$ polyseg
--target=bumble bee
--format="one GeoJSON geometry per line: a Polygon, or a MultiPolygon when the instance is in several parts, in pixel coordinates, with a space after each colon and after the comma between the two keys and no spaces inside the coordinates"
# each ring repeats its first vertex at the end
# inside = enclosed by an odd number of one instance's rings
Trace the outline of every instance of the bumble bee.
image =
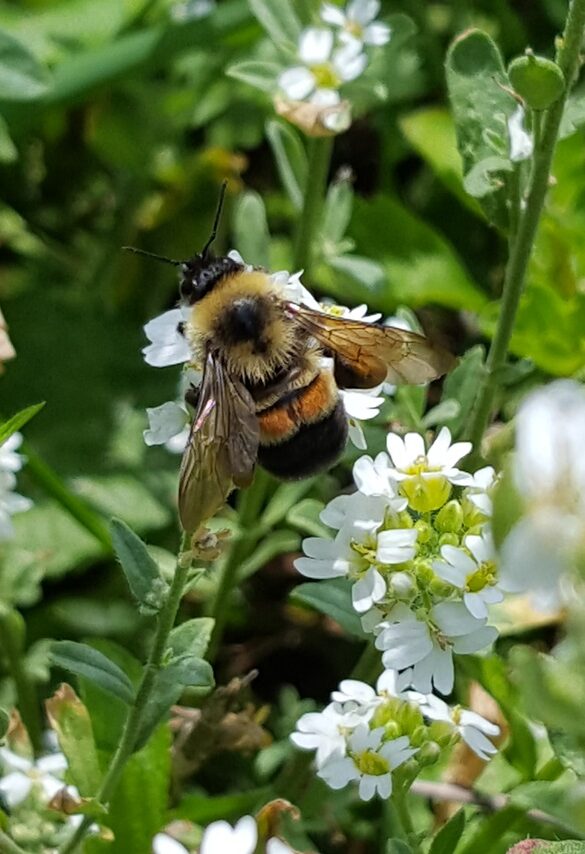
{"type": "Polygon", "coordinates": [[[348,433],[348,423],[339,389],[369,389],[384,382],[422,384],[446,373],[455,362],[451,354],[414,332],[379,326],[326,313],[284,300],[280,290],[263,269],[248,269],[230,257],[215,257],[210,250],[215,238],[225,190],[223,186],[211,236],[201,252],[184,262],[133,250],[179,266],[181,301],[193,310],[181,329],[190,345],[194,361],[203,365],[203,378],[199,388],[190,387],[185,399],[196,410],[181,466],[179,490],[179,514],[183,528],[190,533],[218,510],[233,487],[249,486],[257,463],[280,479],[302,479],[331,467],[343,453],[348,433]]]}

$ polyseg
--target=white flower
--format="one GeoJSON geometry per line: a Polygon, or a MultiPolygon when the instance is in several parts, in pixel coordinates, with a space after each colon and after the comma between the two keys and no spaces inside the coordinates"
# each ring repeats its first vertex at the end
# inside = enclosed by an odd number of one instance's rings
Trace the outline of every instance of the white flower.
{"type": "Polygon", "coordinates": [[[475,507],[484,515],[488,517],[492,517],[493,505],[490,491],[495,482],[495,471],[493,467],[487,466],[477,471],[471,476],[467,487],[464,494],[475,507]]]}
{"type": "Polygon", "coordinates": [[[233,828],[230,824],[222,820],[214,822],[207,827],[202,838],[198,854],[249,854],[254,854],[258,837],[256,822],[252,816],[243,816],[233,828]]]}
{"type": "Polygon", "coordinates": [[[266,845],[266,854],[295,854],[294,850],[280,839],[274,837],[269,839],[266,845]]]}
{"type": "Polygon", "coordinates": [[[486,761],[497,752],[497,747],[485,736],[497,737],[501,731],[498,726],[490,722],[475,712],[463,709],[459,707],[451,708],[443,701],[434,695],[426,695],[421,704],[421,713],[429,719],[448,723],[455,729],[466,744],[482,759],[486,761]]]}
{"type": "Polygon", "coordinates": [[[168,834],[164,833],[157,833],[153,839],[152,850],[152,854],[188,854],[188,849],[168,834]]]}
{"type": "Polygon", "coordinates": [[[29,510],[33,506],[33,502],[28,498],[13,491],[16,484],[16,477],[12,471],[0,471],[0,541],[11,539],[14,535],[14,528],[11,517],[15,514],[29,510]]]}
{"type": "Polygon", "coordinates": [[[583,452],[583,437],[585,433],[585,388],[572,380],[559,380],[528,395],[519,407],[516,419],[516,453],[513,470],[516,487],[525,503],[524,515],[508,535],[501,550],[500,586],[507,592],[531,591],[547,609],[558,601],[560,575],[569,567],[577,552],[582,553],[585,549],[585,456],[583,452]]]}
{"type": "Polygon", "coordinates": [[[448,545],[444,545],[441,549],[442,560],[435,561],[432,565],[434,570],[441,578],[462,591],[464,604],[473,616],[481,619],[488,616],[488,605],[502,601],[504,593],[496,586],[497,582],[496,556],[492,538],[488,529],[484,528],[481,535],[468,535],[464,540],[465,549],[448,545]]]}
{"type": "Polygon", "coordinates": [[[340,40],[348,42],[356,41],[360,44],[366,44],[378,46],[384,45],[390,40],[391,30],[388,25],[374,20],[380,9],[380,0],[351,0],[344,11],[337,6],[330,3],[324,3],[321,9],[321,18],[326,23],[341,28],[340,40]]]}
{"type": "Polygon", "coordinates": [[[352,679],[341,680],[339,688],[330,694],[335,707],[341,710],[344,716],[346,727],[354,727],[359,724],[370,720],[375,710],[382,700],[376,693],[372,687],[361,681],[352,679]]]}
{"type": "Polygon", "coordinates": [[[169,401],[157,407],[146,409],[149,422],[149,429],[143,431],[144,442],[149,446],[166,444],[179,435],[184,433],[190,419],[186,407],[175,402],[169,401]]]}
{"type": "Polygon", "coordinates": [[[47,755],[35,761],[20,756],[5,748],[0,748],[0,760],[6,773],[0,780],[0,792],[4,797],[9,807],[16,807],[25,800],[33,789],[40,794],[44,802],[49,802],[53,797],[64,785],[60,777],[67,768],[67,761],[64,755],[60,753],[47,755]]]}
{"type": "Polygon", "coordinates": [[[509,149],[509,154],[511,162],[517,162],[525,160],[531,157],[533,153],[534,145],[532,135],[525,130],[524,126],[525,112],[523,106],[519,105],[508,119],[509,149]]]}
{"type": "Polygon", "coordinates": [[[383,531],[378,534],[376,558],[379,563],[389,565],[400,564],[405,563],[414,558],[416,551],[416,543],[418,535],[418,531],[414,528],[410,529],[392,529],[383,531]]]}
{"type": "Polygon", "coordinates": [[[144,327],[144,331],[150,342],[142,351],[146,363],[155,367],[162,367],[185,363],[191,358],[190,348],[187,340],[181,332],[181,326],[188,318],[191,310],[187,305],[163,313],[150,321],[144,327]]]}
{"type": "Polygon", "coordinates": [[[394,670],[410,670],[407,677],[414,689],[423,693],[430,693],[433,685],[441,694],[449,694],[454,685],[453,653],[466,654],[479,651],[490,645],[497,637],[497,629],[486,625],[486,620],[473,617],[462,602],[441,602],[431,608],[426,620],[420,619],[403,603],[397,604],[377,627],[376,647],[383,651],[382,660],[385,667],[394,670]]]}
{"type": "Polygon", "coordinates": [[[316,750],[316,763],[319,768],[334,755],[344,756],[346,749],[346,734],[347,728],[356,724],[349,724],[345,715],[335,703],[331,703],[320,712],[306,713],[299,718],[296,725],[297,730],[291,734],[290,739],[296,746],[304,750],[316,750]]]}
{"type": "Polygon", "coordinates": [[[365,450],[367,446],[362,428],[359,422],[363,420],[369,420],[377,416],[385,398],[377,396],[383,384],[374,388],[357,390],[347,389],[339,389],[340,394],[349,422],[349,437],[355,446],[361,450],[365,450]]]}
{"type": "Polygon", "coordinates": [[[15,472],[19,471],[23,466],[25,459],[21,454],[17,453],[17,449],[22,445],[23,438],[21,433],[15,432],[3,443],[0,446],[0,471],[15,472]]]}
{"type": "Polygon", "coordinates": [[[345,82],[353,80],[359,76],[366,67],[367,60],[358,41],[334,50],[334,37],[331,29],[309,28],[303,31],[300,38],[298,54],[302,64],[282,71],[278,79],[278,85],[288,100],[301,101],[306,99],[321,106],[334,106],[340,102],[339,87],[345,82]]]}
{"type": "Polygon", "coordinates": [[[368,314],[368,306],[365,304],[361,304],[351,309],[345,306],[337,304],[331,301],[324,300],[318,304],[318,308],[325,313],[351,320],[359,320],[366,323],[376,323],[382,316],[380,313],[368,314]]]}
{"type": "Polygon", "coordinates": [[[401,675],[398,671],[390,669],[385,669],[378,679],[376,685],[376,691],[378,695],[385,695],[412,702],[419,703],[425,698],[421,693],[411,690],[407,690],[410,684],[410,671],[404,671],[401,675]]]}
{"type": "Polygon", "coordinates": [[[392,792],[392,772],[415,754],[416,750],[411,747],[407,736],[383,742],[384,728],[380,727],[370,731],[366,724],[359,724],[348,738],[348,757],[333,757],[318,771],[318,775],[333,789],[341,789],[352,781],[359,782],[359,797],[368,802],[376,793],[382,798],[388,799],[392,792]]]}
{"type": "Polygon", "coordinates": [[[386,496],[391,500],[393,509],[398,513],[407,507],[407,500],[398,495],[396,482],[392,478],[390,474],[393,469],[387,454],[383,452],[376,456],[375,460],[368,456],[360,457],[354,465],[353,470],[354,481],[359,491],[368,496],[386,496]]]}
{"type": "Polygon", "coordinates": [[[449,496],[452,485],[467,485],[471,479],[471,475],[456,468],[455,464],[471,450],[471,443],[465,442],[451,444],[451,435],[448,427],[443,427],[428,450],[426,450],[423,437],[417,433],[408,433],[403,438],[391,432],[387,438],[387,448],[394,467],[388,470],[388,476],[398,482],[400,490],[408,499],[410,506],[419,512],[426,512],[437,509],[445,503],[449,496]]]}

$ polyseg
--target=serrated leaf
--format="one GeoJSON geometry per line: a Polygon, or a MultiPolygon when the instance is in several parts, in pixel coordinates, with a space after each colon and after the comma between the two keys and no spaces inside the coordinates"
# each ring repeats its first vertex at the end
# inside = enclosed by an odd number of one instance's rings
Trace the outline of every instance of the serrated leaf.
{"type": "Polygon", "coordinates": [[[19,430],[39,412],[45,405],[45,401],[28,407],[22,410],[0,425],[0,446],[12,435],[19,430]]]}
{"type": "Polygon", "coordinates": [[[4,31],[0,29],[0,99],[7,101],[28,101],[37,99],[46,94],[49,88],[49,78],[48,73],[44,66],[39,63],[34,55],[27,49],[23,43],[4,31]]]}
{"type": "Polygon", "coordinates": [[[290,0],[248,0],[251,11],[275,44],[290,44],[296,46],[301,30],[301,25],[290,0]]]}
{"type": "Polygon", "coordinates": [[[361,639],[365,638],[366,634],[362,629],[360,619],[352,605],[351,592],[351,584],[347,579],[338,578],[319,582],[312,582],[304,583],[295,588],[291,594],[291,600],[295,603],[306,605],[332,618],[348,633],[361,639]]]}
{"type": "Polygon", "coordinates": [[[52,647],[51,656],[53,664],[79,676],[86,678],[101,688],[129,705],[134,701],[134,689],[129,679],[121,669],[103,654],[97,650],[84,644],[71,641],[55,641],[52,647]]]}
{"type": "Polygon", "coordinates": [[[266,125],[266,135],[271,145],[282,184],[295,208],[300,211],[303,203],[304,188],[306,183],[307,167],[307,160],[305,150],[297,132],[289,125],[276,120],[269,120],[266,125]]]}
{"type": "Polygon", "coordinates": [[[275,89],[277,79],[281,69],[276,63],[257,61],[244,61],[233,64],[226,71],[227,76],[239,80],[265,92],[273,93],[275,89]]]}
{"type": "Polygon", "coordinates": [[[459,810],[440,830],[436,835],[429,850],[429,854],[454,854],[465,827],[465,814],[463,810],[459,810]]]}
{"type": "Polygon", "coordinates": [[[506,169],[513,169],[509,156],[508,119],[517,107],[516,102],[506,89],[509,85],[503,61],[497,46],[487,34],[478,29],[471,29],[457,38],[448,51],[446,62],[446,72],[449,97],[455,121],[458,147],[462,158],[466,189],[479,199],[482,207],[489,219],[503,229],[508,227],[507,189],[505,183],[506,169]]]}
{"type": "Polygon", "coordinates": [[[270,266],[269,252],[270,246],[270,240],[264,203],[260,195],[252,191],[247,191],[239,199],[236,206],[233,219],[233,225],[236,246],[246,263],[267,268],[270,266]]]}
{"type": "Polygon", "coordinates": [[[90,797],[96,794],[100,785],[101,775],[90,717],[87,709],[69,685],[63,683],[53,696],[46,701],[47,714],[51,726],[57,735],[60,747],[68,762],[68,770],[73,782],[83,797],[90,797]]]}
{"type": "Polygon", "coordinates": [[[148,551],[146,546],[143,542],[125,523],[118,519],[111,521],[110,530],[114,549],[120,562],[130,589],[135,598],[148,613],[156,613],[161,607],[164,602],[167,585],[162,578],[158,566],[148,551]]]}

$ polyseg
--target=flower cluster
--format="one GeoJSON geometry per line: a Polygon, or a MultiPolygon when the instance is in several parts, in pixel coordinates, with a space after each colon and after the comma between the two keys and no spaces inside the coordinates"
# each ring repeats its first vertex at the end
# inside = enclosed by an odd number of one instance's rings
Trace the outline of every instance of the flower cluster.
{"type": "Polygon", "coordinates": [[[382,46],[389,41],[391,33],[389,26],[382,22],[375,20],[380,10],[380,0],[351,0],[344,11],[332,3],[323,3],[321,10],[321,26],[304,29],[300,36],[297,52],[297,64],[282,71],[278,79],[278,87],[285,102],[292,103],[304,102],[321,111],[321,121],[326,131],[337,133],[347,129],[351,121],[349,105],[343,102],[340,91],[346,83],[356,80],[364,71],[369,61],[365,50],[366,46],[382,46]]]}
{"type": "MultiPolygon", "coordinates": [[[[168,401],[156,407],[146,409],[150,427],[144,431],[144,439],[147,445],[164,445],[172,452],[181,453],[184,449],[189,434],[191,415],[187,406],[183,401],[184,392],[190,385],[199,386],[202,378],[200,366],[193,363],[189,345],[181,330],[194,308],[182,306],[166,312],[145,324],[144,331],[150,342],[142,351],[145,361],[153,367],[184,365],[179,387],[180,401],[168,401]]],[[[318,302],[300,281],[301,273],[290,274],[286,271],[280,271],[270,275],[271,280],[280,288],[283,300],[305,305],[310,308],[365,322],[374,322],[380,319],[381,314],[367,314],[367,305],[361,305],[353,309],[342,306],[318,302]]],[[[361,422],[376,417],[384,400],[380,393],[384,389],[382,384],[374,388],[363,390],[339,390],[347,414],[350,440],[360,449],[364,450],[366,445],[361,422]]],[[[249,270],[254,269],[246,264],[237,251],[230,251],[228,255],[249,270]]],[[[333,371],[333,360],[324,358],[322,368],[333,371]]]]}
{"type": "Polygon", "coordinates": [[[347,577],[352,583],[352,605],[361,616],[364,630],[373,633],[385,667],[401,672],[401,684],[429,694],[433,686],[445,695],[452,691],[454,678],[453,653],[472,653],[486,648],[496,639],[496,629],[487,625],[487,606],[503,598],[490,530],[491,502],[489,492],[494,480],[494,470],[488,467],[472,475],[456,467],[472,447],[466,442],[452,444],[449,429],[443,428],[427,451],[421,435],[411,432],[403,438],[391,433],[387,440],[388,452],[379,454],[375,460],[365,455],[356,462],[353,472],[357,492],[334,498],[321,513],[321,520],[336,532],[334,538],[311,537],[303,541],[304,556],[294,563],[303,575],[316,579],[347,577]]]}
{"type": "MultiPolygon", "coordinates": [[[[255,819],[249,815],[241,818],[234,827],[222,820],[211,823],[205,830],[197,854],[253,854],[257,851],[258,837],[258,828],[255,819]]],[[[153,854],[188,854],[188,849],[167,833],[158,833],[153,840],[153,854]]],[[[277,837],[271,837],[262,850],[269,854],[294,854],[293,849],[277,837]]]]}
{"type": "Polygon", "coordinates": [[[497,751],[487,736],[496,737],[500,729],[476,713],[457,707],[451,708],[436,696],[401,690],[395,671],[387,670],[378,679],[376,690],[358,680],[344,680],[331,696],[331,702],[321,712],[304,714],[297,722],[297,730],[290,738],[298,748],[316,751],[317,774],[333,789],[341,789],[351,782],[358,783],[359,797],[369,801],[376,793],[382,798],[390,797],[396,777],[401,784],[412,781],[421,768],[435,762],[443,750],[462,738],[481,759],[487,759],[497,751]]]}
{"type": "Polygon", "coordinates": [[[503,543],[501,551],[501,586],[509,593],[531,592],[536,605],[546,610],[558,605],[563,592],[562,581],[566,571],[585,555],[585,463],[582,447],[585,430],[585,388],[573,380],[559,380],[528,395],[519,407],[516,419],[516,451],[512,471],[514,486],[523,504],[523,512],[503,543]]]}
{"type": "Polygon", "coordinates": [[[14,535],[14,529],[11,517],[15,514],[30,509],[32,501],[14,491],[16,484],[16,473],[24,466],[25,458],[17,452],[22,443],[22,435],[14,432],[0,447],[0,541],[11,539],[14,535]]]}

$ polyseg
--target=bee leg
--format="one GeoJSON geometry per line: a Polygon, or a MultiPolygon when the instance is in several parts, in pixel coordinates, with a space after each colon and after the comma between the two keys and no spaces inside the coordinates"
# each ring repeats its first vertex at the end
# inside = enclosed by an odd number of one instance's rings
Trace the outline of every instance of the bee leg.
{"type": "Polygon", "coordinates": [[[187,389],[184,396],[185,402],[191,407],[195,410],[197,409],[200,397],[200,388],[191,383],[187,389]]]}

